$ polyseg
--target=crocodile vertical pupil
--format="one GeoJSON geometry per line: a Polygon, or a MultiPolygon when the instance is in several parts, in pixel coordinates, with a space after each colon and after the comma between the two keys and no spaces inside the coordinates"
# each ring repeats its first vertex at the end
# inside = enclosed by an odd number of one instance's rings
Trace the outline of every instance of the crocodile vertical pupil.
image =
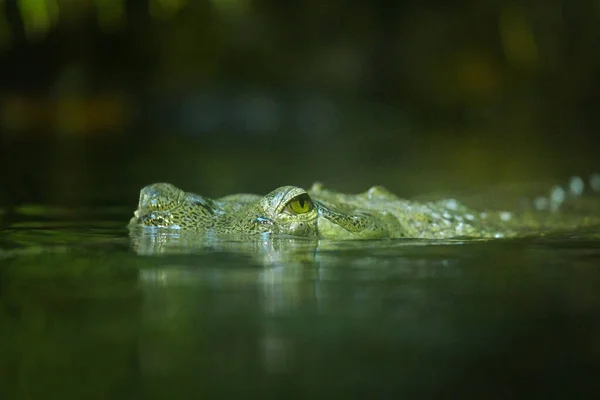
{"type": "Polygon", "coordinates": [[[291,200],[286,206],[286,210],[293,214],[303,214],[308,212],[312,210],[312,202],[310,198],[307,194],[303,194],[296,197],[291,200]]]}

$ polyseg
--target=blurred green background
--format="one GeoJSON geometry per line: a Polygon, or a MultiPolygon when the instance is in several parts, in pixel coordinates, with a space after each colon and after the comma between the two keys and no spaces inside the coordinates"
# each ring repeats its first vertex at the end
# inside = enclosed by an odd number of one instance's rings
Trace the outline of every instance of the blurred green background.
{"type": "Polygon", "coordinates": [[[598,171],[598,136],[600,3],[591,0],[459,1],[310,0],[291,2],[270,0],[0,0],[0,176],[3,186],[0,199],[7,206],[31,202],[70,204],[134,204],[141,186],[158,181],[169,181],[185,189],[212,196],[245,191],[262,193],[284,184],[307,186],[317,180],[344,191],[358,191],[379,183],[406,197],[425,192],[472,190],[505,183],[559,180],[598,171]]]}

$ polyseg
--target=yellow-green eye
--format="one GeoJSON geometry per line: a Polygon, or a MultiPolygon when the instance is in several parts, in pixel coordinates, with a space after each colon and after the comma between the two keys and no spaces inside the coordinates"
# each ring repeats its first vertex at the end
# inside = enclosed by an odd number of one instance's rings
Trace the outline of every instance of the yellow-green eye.
{"type": "Polygon", "coordinates": [[[313,203],[308,194],[302,194],[297,196],[288,202],[285,208],[286,211],[293,214],[303,214],[308,212],[313,209],[313,203]]]}

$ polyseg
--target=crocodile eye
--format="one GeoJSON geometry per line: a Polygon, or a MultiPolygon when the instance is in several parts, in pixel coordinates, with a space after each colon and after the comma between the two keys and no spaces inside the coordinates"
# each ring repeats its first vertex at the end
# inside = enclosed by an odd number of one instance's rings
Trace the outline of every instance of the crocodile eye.
{"type": "Polygon", "coordinates": [[[302,214],[310,212],[314,206],[312,201],[308,194],[305,193],[295,197],[286,204],[284,211],[294,215],[298,214],[302,214]]]}

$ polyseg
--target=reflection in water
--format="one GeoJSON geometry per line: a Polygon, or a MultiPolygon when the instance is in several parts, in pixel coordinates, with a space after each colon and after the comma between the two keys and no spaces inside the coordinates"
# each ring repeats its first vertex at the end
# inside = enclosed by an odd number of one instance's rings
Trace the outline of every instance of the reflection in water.
{"type": "MultiPolygon", "coordinates": [[[[256,349],[261,355],[262,370],[270,374],[288,373],[302,349],[273,321],[300,313],[311,315],[334,316],[341,311],[352,313],[355,317],[367,317],[385,312],[383,303],[396,296],[406,297],[418,296],[418,289],[386,288],[379,285],[401,280],[456,277],[460,274],[452,255],[441,251],[435,257],[432,252],[425,257],[415,250],[427,244],[430,249],[459,245],[460,241],[429,242],[421,241],[351,241],[336,242],[302,239],[261,237],[250,240],[214,240],[196,234],[150,229],[131,232],[132,246],[137,253],[146,256],[161,256],[166,261],[155,268],[144,268],[140,274],[148,299],[158,296],[164,304],[159,307],[154,306],[148,311],[154,320],[163,312],[165,320],[160,325],[170,325],[169,316],[184,313],[179,319],[191,320],[199,308],[180,299],[181,288],[193,288],[219,292],[220,314],[231,308],[223,294],[231,290],[251,292],[255,309],[261,321],[258,327],[256,349]],[[349,272],[352,280],[360,284],[351,284],[351,292],[340,297],[340,280],[347,280],[349,272]],[[189,255],[211,255],[200,260],[189,255]]],[[[151,346],[152,352],[156,357],[156,346],[151,346]]]]}
{"type": "MultiPolygon", "coordinates": [[[[289,238],[261,237],[244,240],[219,240],[192,233],[185,233],[153,229],[131,232],[132,247],[140,255],[181,256],[197,254],[212,254],[219,258],[219,263],[210,262],[199,266],[194,258],[171,258],[169,263],[154,269],[144,269],[141,273],[142,281],[159,286],[187,286],[206,285],[217,288],[248,286],[260,288],[264,314],[271,315],[292,312],[306,302],[312,302],[319,309],[328,306],[327,283],[340,280],[340,267],[344,268],[343,275],[351,272],[354,280],[379,282],[394,279],[416,279],[452,277],[458,276],[457,260],[453,259],[453,255],[441,253],[433,258],[431,253],[414,257],[415,249],[426,244],[431,248],[459,245],[462,241],[363,241],[331,241],[289,238]],[[236,268],[222,268],[223,262],[236,268]]],[[[369,294],[358,292],[355,301],[360,304],[369,294]]]]}

